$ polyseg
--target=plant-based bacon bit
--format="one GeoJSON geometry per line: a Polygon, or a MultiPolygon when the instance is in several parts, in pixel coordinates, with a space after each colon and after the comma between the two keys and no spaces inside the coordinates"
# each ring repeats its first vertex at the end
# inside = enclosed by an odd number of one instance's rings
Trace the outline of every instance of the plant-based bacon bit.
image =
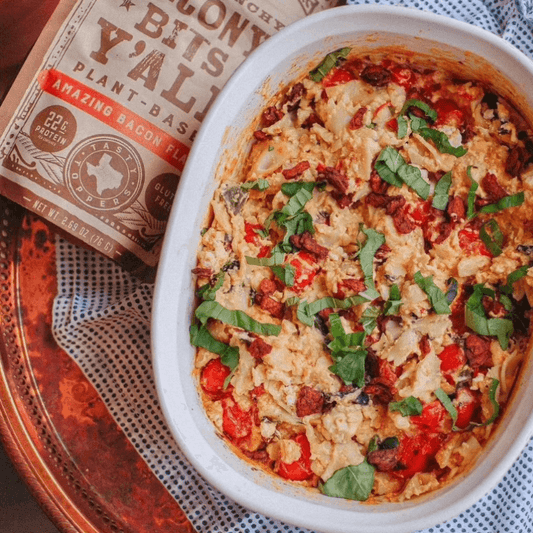
{"type": "Polygon", "coordinates": [[[379,503],[406,500],[452,482],[475,464],[501,418],[528,354],[533,299],[533,221],[533,186],[529,175],[533,149],[533,131],[513,107],[492,88],[459,72],[428,69],[425,62],[406,57],[358,56],[345,49],[329,54],[306,78],[298,79],[272,99],[259,118],[248,159],[224,171],[208,214],[194,275],[198,305],[190,331],[191,343],[198,348],[195,366],[201,398],[221,437],[256,468],[325,495],[379,503]]]}

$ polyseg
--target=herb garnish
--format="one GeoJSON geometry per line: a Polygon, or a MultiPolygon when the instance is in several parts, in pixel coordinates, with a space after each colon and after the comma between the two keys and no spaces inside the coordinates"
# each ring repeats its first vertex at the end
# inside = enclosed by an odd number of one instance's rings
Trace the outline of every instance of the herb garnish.
{"type": "Polygon", "coordinates": [[[426,293],[433,308],[437,314],[452,314],[445,294],[434,284],[432,276],[428,276],[424,278],[420,271],[417,271],[414,276],[414,280],[421,289],[426,293]]]}
{"type": "Polygon", "coordinates": [[[456,408],[451,400],[444,390],[439,387],[435,392],[435,394],[446,410],[450,415],[452,419],[453,424],[452,429],[454,431],[458,431],[461,429],[455,425],[458,417],[458,413],[456,408]]]}
{"type": "Polygon", "coordinates": [[[225,277],[225,273],[222,269],[214,278],[215,282],[213,285],[209,282],[201,287],[196,291],[196,295],[200,298],[204,300],[215,300],[216,293],[222,286],[224,282],[225,277]]]}
{"type": "Polygon", "coordinates": [[[404,104],[400,112],[400,115],[405,115],[410,107],[416,107],[422,110],[426,116],[428,116],[434,122],[437,118],[437,112],[427,104],[421,100],[415,99],[408,99],[404,104]]]}
{"type": "Polygon", "coordinates": [[[434,191],[434,195],[431,206],[442,211],[446,210],[447,205],[449,200],[449,191],[452,181],[452,175],[451,171],[443,175],[436,185],[434,191]]]}
{"type": "Polygon", "coordinates": [[[210,318],[215,319],[227,324],[255,333],[263,335],[269,335],[278,336],[282,327],[274,324],[262,323],[258,322],[242,311],[238,310],[228,310],[216,301],[204,301],[198,307],[195,312],[195,316],[204,325],[210,318]]]}
{"type": "Polygon", "coordinates": [[[375,287],[373,276],[374,266],[373,264],[375,255],[377,251],[385,242],[385,236],[373,229],[369,228],[370,229],[361,229],[367,238],[358,255],[362,271],[363,271],[365,284],[367,289],[363,294],[367,299],[372,300],[380,296],[375,287]]]}
{"type": "Polygon", "coordinates": [[[268,180],[260,178],[260,179],[255,180],[246,182],[241,185],[241,189],[244,190],[248,190],[252,189],[256,190],[263,191],[267,190],[270,186],[270,184],[268,180]]]}
{"type": "Polygon", "coordinates": [[[338,63],[339,59],[344,58],[348,55],[351,50],[348,46],[328,54],[325,57],[317,67],[309,72],[309,75],[312,80],[316,82],[320,82],[338,63]]]}
{"type": "Polygon", "coordinates": [[[488,296],[494,299],[495,293],[493,290],[486,288],[481,284],[474,285],[474,291],[466,303],[465,312],[465,321],[467,326],[480,335],[496,336],[503,350],[507,350],[510,337],[514,330],[513,324],[510,319],[500,318],[486,318],[485,311],[482,301],[484,296],[488,296]]]}
{"type": "Polygon", "coordinates": [[[491,254],[495,257],[499,256],[503,252],[502,248],[504,239],[504,236],[496,220],[492,218],[481,226],[479,234],[481,239],[491,254]]]}
{"type": "Polygon", "coordinates": [[[384,315],[389,316],[398,314],[400,308],[403,303],[401,300],[401,295],[399,287],[394,283],[390,288],[389,294],[389,298],[384,306],[384,315]]]}
{"type": "Polygon", "coordinates": [[[423,179],[419,168],[406,163],[404,159],[398,151],[388,145],[381,152],[376,160],[375,169],[383,180],[397,187],[401,188],[403,182],[415,191],[419,196],[425,200],[428,198],[430,190],[430,184],[423,179]]]}
{"type": "Polygon", "coordinates": [[[423,410],[423,406],[421,402],[416,397],[410,396],[398,402],[391,402],[389,405],[389,410],[393,412],[400,412],[403,417],[410,416],[414,416],[421,415],[423,410]]]}
{"type": "Polygon", "coordinates": [[[525,198],[524,196],[524,192],[520,192],[515,194],[507,196],[501,199],[496,203],[487,205],[480,208],[479,213],[496,213],[509,208],[513,207],[517,207],[523,204],[525,198]]]}

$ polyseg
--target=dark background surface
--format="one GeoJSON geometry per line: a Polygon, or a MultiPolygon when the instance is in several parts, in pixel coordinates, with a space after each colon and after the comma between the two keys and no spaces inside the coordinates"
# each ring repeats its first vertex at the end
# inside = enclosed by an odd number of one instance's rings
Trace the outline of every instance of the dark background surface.
{"type": "Polygon", "coordinates": [[[0,441],[0,533],[59,533],[59,531],[51,522],[34,499],[7,456],[0,441]]]}

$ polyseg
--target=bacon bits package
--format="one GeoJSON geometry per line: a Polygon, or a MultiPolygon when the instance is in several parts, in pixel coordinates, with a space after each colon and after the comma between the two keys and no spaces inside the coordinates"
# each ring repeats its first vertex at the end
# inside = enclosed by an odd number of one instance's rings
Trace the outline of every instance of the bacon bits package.
{"type": "Polygon", "coordinates": [[[271,35],[293,21],[337,4],[337,0],[151,0],[81,0],[76,3],[62,0],[33,50],[0,109],[0,193],[41,216],[83,244],[100,252],[148,280],[154,274],[168,217],[179,179],[191,145],[206,113],[233,71],[252,51],[271,35]]]}

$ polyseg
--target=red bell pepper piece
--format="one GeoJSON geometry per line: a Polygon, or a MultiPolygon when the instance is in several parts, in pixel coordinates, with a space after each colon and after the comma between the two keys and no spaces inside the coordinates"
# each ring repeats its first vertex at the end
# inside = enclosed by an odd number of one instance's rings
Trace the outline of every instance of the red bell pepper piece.
{"type": "Polygon", "coordinates": [[[300,458],[298,460],[291,463],[286,463],[280,460],[277,467],[278,474],[285,479],[296,481],[302,481],[307,479],[313,475],[311,468],[311,451],[309,442],[305,434],[300,434],[292,439],[300,446],[301,452],[300,458]]]}

